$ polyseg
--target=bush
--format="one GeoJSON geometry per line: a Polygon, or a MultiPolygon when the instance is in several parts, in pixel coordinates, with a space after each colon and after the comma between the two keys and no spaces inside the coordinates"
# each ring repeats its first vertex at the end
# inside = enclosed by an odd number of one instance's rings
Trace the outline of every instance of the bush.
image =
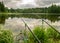
{"type": "MultiPolygon", "coordinates": [[[[33,30],[33,32],[38,38],[41,42],[42,43],[60,43],[60,42],[57,41],[60,41],[60,34],[51,28],[43,28],[43,29],[40,27],[35,27],[33,30]]],[[[36,39],[33,37],[31,33],[28,34],[30,34],[29,37],[30,41],[33,41],[30,43],[38,43],[36,39]]]]}
{"type": "MultiPolygon", "coordinates": [[[[39,27],[35,27],[33,31],[33,33],[37,36],[39,40],[43,43],[47,40],[47,37],[45,33],[45,29],[43,29],[39,27]]],[[[33,38],[33,36],[30,34],[30,38],[32,39],[32,37],[34,41],[34,43],[38,43],[35,38],[33,38]]]]}
{"type": "Polygon", "coordinates": [[[53,39],[54,42],[57,43],[59,42],[56,42],[60,40],[60,34],[51,28],[48,28],[47,31],[47,35],[49,39],[53,39]]]}
{"type": "Polygon", "coordinates": [[[0,30],[0,43],[13,43],[13,38],[12,33],[8,30],[0,30]]]}

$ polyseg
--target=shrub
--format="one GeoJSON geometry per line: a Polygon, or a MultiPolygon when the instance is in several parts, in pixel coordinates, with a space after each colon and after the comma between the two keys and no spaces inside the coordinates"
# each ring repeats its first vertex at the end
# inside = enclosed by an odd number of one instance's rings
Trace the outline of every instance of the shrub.
{"type": "Polygon", "coordinates": [[[48,28],[46,32],[48,33],[46,34],[50,37],[48,38],[52,38],[57,39],[57,38],[59,35],[60,34],[51,28],[48,28]]]}
{"type": "MultiPolygon", "coordinates": [[[[33,33],[37,36],[39,40],[43,43],[47,40],[47,37],[45,33],[45,29],[43,29],[39,27],[35,27],[33,31],[33,33]]],[[[34,39],[32,35],[30,35],[31,40],[33,38],[34,42],[37,43],[36,39],[35,38],[34,39]]]]}
{"type": "Polygon", "coordinates": [[[52,40],[56,43],[58,43],[58,42],[60,39],[60,34],[51,28],[48,28],[47,31],[47,35],[49,39],[54,39],[52,40]]]}
{"type": "MultiPolygon", "coordinates": [[[[41,42],[42,43],[60,43],[57,41],[60,41],[60,34],[51,28],[43,28],[43,29],[40,27],[35,27],[33,30],[33,32],[38,38],[41,42]]],[[[28,34],[30,34],[29,37],[30,41],[33,41],[30,43],[38,43],[36,39],[33,37],[31,33],[28,34]]]]}
{"type": "Polygon", "coordinates": [[[8,30],[0,30],[0,43],[13,43],[13,38],[12,33],[8,30]]]}

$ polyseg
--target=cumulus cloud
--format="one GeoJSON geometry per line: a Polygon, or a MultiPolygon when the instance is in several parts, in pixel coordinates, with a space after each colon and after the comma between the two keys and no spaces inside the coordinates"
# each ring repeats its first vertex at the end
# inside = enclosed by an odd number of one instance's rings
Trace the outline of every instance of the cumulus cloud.
{"type": "Polygon", "coordinates": [[[58,5],[60,5],[60,0],[0,0],[1,1],[3,1],[5,5],[6,6],[10,8],[30,8],[34,7],[32,8],[36,7],[40,7],[43,6],[41,7],[48,6],[54,3],[58,5]]]}

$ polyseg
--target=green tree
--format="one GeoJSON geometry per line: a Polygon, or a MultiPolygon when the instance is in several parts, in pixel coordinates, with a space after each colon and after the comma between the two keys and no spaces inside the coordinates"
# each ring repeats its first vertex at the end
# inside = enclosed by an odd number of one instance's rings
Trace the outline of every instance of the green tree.
{"type": "Polygon", "coordinates": [[[53,6],[48,7],[48,13],[60,13],[59,8],[60,10],[60,7],[55,5],[51,5],[53,6]]]}
{"type": "Polygon", "coordinates": [[[1,3],[1,12],[5,12],[5,7],[2,1],[1,3]]]}

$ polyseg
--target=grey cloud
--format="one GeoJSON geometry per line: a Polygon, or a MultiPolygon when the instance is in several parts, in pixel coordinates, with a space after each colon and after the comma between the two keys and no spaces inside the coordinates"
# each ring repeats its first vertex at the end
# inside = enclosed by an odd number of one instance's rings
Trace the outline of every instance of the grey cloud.
{"type": "Polygon", "coordinates": [[[52,0],[48,1],[50,0],[45,1],[43,0],[43,3],[48,4],[56,3],[60,3],[60,0],[52,0]]]}
{"type": "Polygon", "coordinates": [[[14,3],[14,1],[17,2],[18,1],[22,1],[20,0],[0,0],[1,1],[3,1],[5,3],[3,4],[14,3]]]}
{"type": "Polygon", "coordinates": [[[37,6],[30,4],[24,4],[26,5],[22,5],[19,7],[24,8],[33,8],[37,6]]]}
{"type": "Polygon", "coordinates": [[[56,3],[60,3],[60,0],[36,0],[36,4],[40,6],[51,5],[49,4],[56,3]]]}
{"type": "Polygon", "coordinates": [[[32,3],[22,4],[21,5],[22,1],[23,0],[1,0],[4,2],[5,6],[9,7],[10,8],[33,8],[37,6],[33,4],[32,3]]]}
{"type": "Polygon", "coordinates": [[[1,1],[5,2],[3,3],[5,4],[11,2],[11,0],[0,0],[1,1]]]}
{"type": "MultiPolygon", "coordinates": [[[[22,4],[21,5],[22,1],[23,0],[0,0],[1,1],[3,1],[6,6],[12,8],[27,8],[31,7],[29,8],[35,7],[39,6],[37,7],[46,6],[47,6],[53,3],[58,3],[56,4],[60,3],[60,0],[35,0],[35,4],[37,5],[34,5],[34,3],[30,4],[32,3],[22,4]],[[17,5],[17,3],[18,3],[18,4],[17,5]]],[[[28,1],[29,0],[27,0],[27,1],[28,1]]]]}
{"type": "Polygon", "coordinates": [[[10,8],[15,8],[16,7],[16,3],[9,3],[5,5],[10,8]]]}

